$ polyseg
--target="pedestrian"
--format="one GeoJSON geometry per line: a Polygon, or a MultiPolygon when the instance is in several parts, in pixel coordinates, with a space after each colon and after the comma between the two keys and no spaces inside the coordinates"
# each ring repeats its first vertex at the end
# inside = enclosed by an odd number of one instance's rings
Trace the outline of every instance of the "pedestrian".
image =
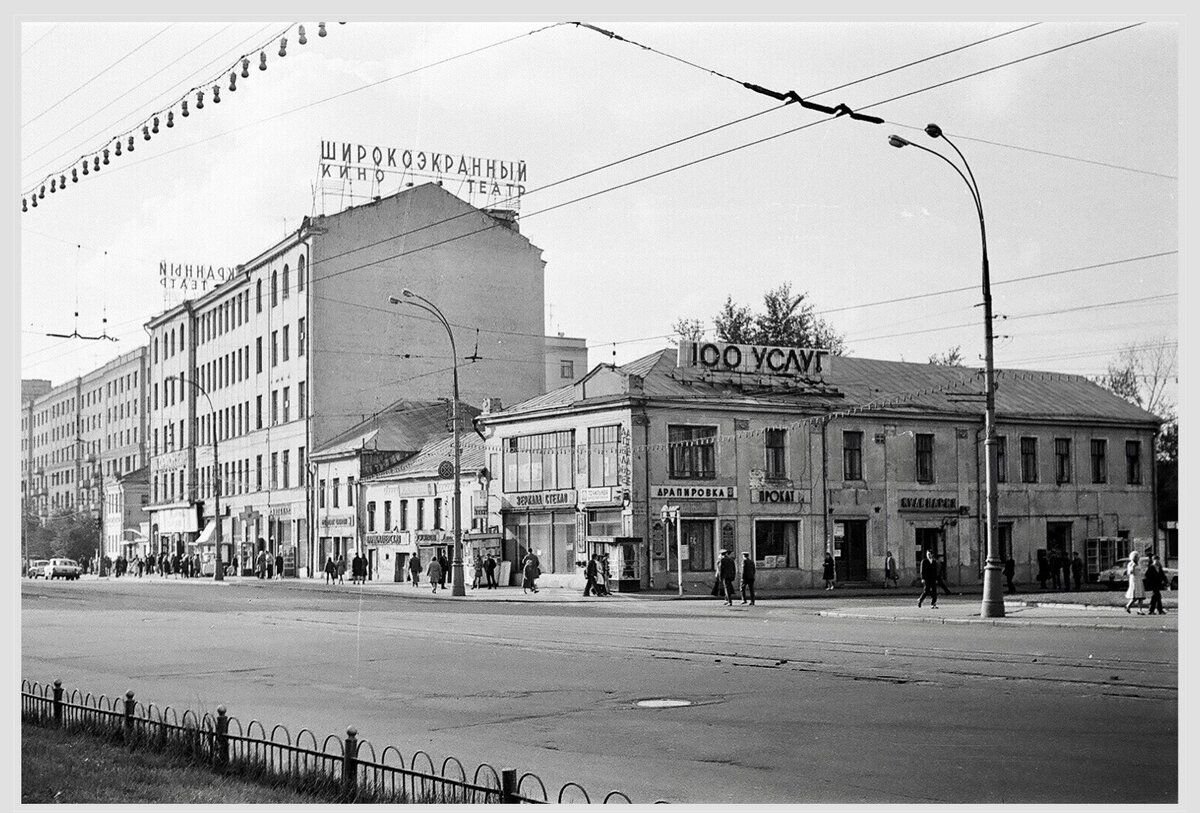
{"type": "Polygon", "coordinates": [[[522,565],[523,580],[522,585],[523,589],[523,593],[530,591],[537,593],[536,580],[540,574],[539,561],[538,557],[530,550],[523,560],[522,565]]]}
{"type": "Polygon", "coordinates": [[[1082,584],[1084,568],[1084,564],[1078,552],[1076,550],[1070,564],[1071,573],[1074,583],[1074,588],[1078,593],[1082,588],[1082,584]]]}
{"type": "Polygon", "coordinates": [[[193,562],[194,572],[197,577],[199,577],[202,575],[200,554],[196,552],[193,556],[193,562]]]}
{"type": "Polygon", "coordinates": [[[439,586],[444,587],[444,577],[440,560],[440,557],[435,554],[430,559],[427,572],[432,586],[432,592],[436,593],[439,586]]]}
{"type": "Polygon", "coordinates": [[[1060,576],[1061,568],[1061,556],[1059,551],[1056,549],[1050,552],[1049,557],[1050,579],[1053,585],[1054,590],[1057,591],[1061,589],[1061,580],[1060,576]]]}
{"type": "Polygon", "coordinates": [[[479,587],[481,579],[483,575],[482,559],[478,552],[475,552],[473,558],[473,562],[472,566],[473,574],[471,589],[475,589],[479,587]]]}
{"type": "Polygon", "coordinates": [[[921,607],[926,596],[931,597],[931,609],[937,609],[937,584],[939,580],[938,566],[932,549],[926,549],[926,560],[921,564],[921,577],[923,584],[923,591],[918,601],[918,607],[921,607]]]}
{"type": "Polygon", "coordinates": [[[257,555],[255,561],[255,574],[258,579],[265,579],[266,573],[266,555],[264,550],[260,550],[257,555]]]}
{"type": "Polygon", "coordinates": [[[1037,554],[1037,573],[1036,578],[1039,582],[1041,590],[1046,590],[1046,583],[1049,578],[1049,563],[1045,551],[1039,550],[1037,554]]]}
{"type": "Polygon", "coordinates": [[[898,584],[899,576],[897,570],[897,566],[892,551],[886,551],[884,566],[884,582],[883,586],[886,590],[889,582],[892,582],[893,586],[898,588],[898,584]]]}
{"type": "Polygon", "coordinates": [[[410,573],[410,578],[415,588],[419,586],[420,576],[422,567],[418,553],[413,553],[409,558],[407,565],[410,573]]]}
{"type": "Polygon", "coordinates": [[[1148,614],[1165,614],[1162,604],[1161,590],[1166,586],[1166,577],[1157,555],[1152,555],[1150,564],[1145,574],[1145,588],[1151,592],[1148,614]]]}
{"type": "Polygon", "coordinates": [[[596,591],[596,585],[599,573],[599,568],[596,555],[594,553],[587,561],[585,567],[585,586],[583,592],[583,596],[598,595],[596,591]]]}
{"type": "MultiPolygon", "coordinates": [[[[1060,560],[1063,585],[1065,590],[1071,591],[1071,569],[1072,561],[1070,555],[1064,552],[1060,560]]],[[[1079,590],[1077,585],[1076,590],[1079,590]]]]}
{"type": "Polygon", "coordinates": [[[145,563],[139,554],[135,559],[135,570],[137,578],[141,578],[143,575],[145,563]]]}
{"type": "Polygon", "coordinates": [[[1142,609],[1145,598],[1145,587],[1144,580],[1146,571],[1138,553],[1134,550],[1126,567],[1126,572],[1128,580],[1128,584],[1125,596],[1127,600],[1125,607],[1128,614],[1135,600],[1139,606],[1138,614],[1144,614],[1142,609]]]}
{"type": "Polygon", "coordinates": [[[276,554],[275,559],[275,578],[282,581],[283,575],[284,558],[281,552],[276,554]]]}
{"type": "Polygon", "coordinates": [[[344,554],[339,554],[336,564],[338,580],[339,584],[344,583],[344,574],[346,570],[346,562],[344,554]]]}
{"type": "Polygon", "coordinates": [[[324,566],[324,571],[326,579],[326,584],[330,584],[336,582],[337,570],[337,566],[331,554],[329,555],[324,566]]]}
{"type": "Polygon", "coordinates": [[[755,563],[751,558],[749,552],[743,552],[740,588],[742,600],[742,604],[747,604],[747,594],[749,594],[749,606],[755,606],[755,591],[754,586],[756,574],[756,567],[755,563]]]}
{"type": "Polygon", "coordinates": [[[733,595],[733,582],[736,576],[736,564],[730,555],[730,551],[722,548],[717,565],[717,576],[722,588],[722,594],[725,600],[725,604],[731,606],[733,595]]]}
{"type": "Polygon", "coordinates": [[[823,578],[825,582],[825,590],[833,590],[835,585],[835,562],[831,552],[826,551],[823,566],[823,578]]]}
{"type": "Polygon", "coordinates": [[[1006,580],[1007,586],[1006,592],[1011,594],[1016,592],[1013,580],[1015,573],[1015,562],[1010,553],[1006,559],[1003,568],[1003,572],[1006,580]]]}
{"type": "Polygon", "coordinates": [[[171,569],[178,579],[180,572],[180,553],[173,553],[171,559],[171,569]]]}
{"type": "Polygon", "coordinates": [[[352,576],[351,583],[356,584],[359,578],[361,569],[360,556],[356,551],[351,560],[350,567],[352,576]]]}
{"type": "Polygon", "coordinates": [[[495,575],[496,563],[490,554],[483,560],[483,567],[488,589],[493,589],[497,587],[495,575]]]}
{"type": "Polygon", "coordinates": [[[441,570],[441,577],[439,583],[439,585],[444,591],[446,578],[450,575],[450,563],[445,554],[441,551],[437,552],[437,557],[441,570]]]}
{"type": "Polygon", "coordinates": [[[604,596],[610,596],[609,583],[611,577],[611,573],[608,553],[599,555],[599,579],[598,583],[599,595],[604,596]]]}

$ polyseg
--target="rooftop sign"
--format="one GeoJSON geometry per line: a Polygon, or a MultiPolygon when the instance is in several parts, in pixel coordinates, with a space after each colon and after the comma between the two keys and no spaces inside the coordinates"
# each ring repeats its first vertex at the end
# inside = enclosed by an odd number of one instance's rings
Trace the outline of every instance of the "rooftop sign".
{"type": "Polygon", "coordinates": [[[831,356],[827,350],[789,347],[733,344],[709,342],[681,342],[678,348],[677,366],[681,368],[696,368],[709,371],[763,375],[819,377],[830,371],[831,356]]]}

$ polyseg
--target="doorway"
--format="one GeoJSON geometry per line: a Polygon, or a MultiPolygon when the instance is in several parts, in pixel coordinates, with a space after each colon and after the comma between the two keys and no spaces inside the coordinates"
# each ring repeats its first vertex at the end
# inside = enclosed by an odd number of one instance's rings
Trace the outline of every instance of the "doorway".
{"type": "Polygon", "coordinates": [[[843,537],[840,548],[840,555],[836,556],[836,577],[839,582],[862,582],[867,580],[867,547],[866,520],[838,520],[843,527],[843,537]]]}

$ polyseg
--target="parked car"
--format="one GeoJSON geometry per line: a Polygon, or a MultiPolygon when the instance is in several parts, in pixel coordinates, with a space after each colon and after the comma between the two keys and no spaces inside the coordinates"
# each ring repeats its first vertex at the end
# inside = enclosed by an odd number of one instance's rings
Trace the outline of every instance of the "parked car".
{"type": "MultiPolygon", "coordinates": [[[[1114,565],[1098,574],[1097,581],[1101,583],[1106,583],[1110,589],[1126,589],[1128,584],[1126,570],[1129,560],[1128,556],[1118,560],[1114,565]]],[[[1170,590],[1177,591],[1179,587],[1178,572],[1176,568],[1164,567],[1163,570],[1170,590]]]]}
{"type": "Polygon", "coordinates": [[[72,580],[79,579],[82,569],[77,562],[71,559],[63,558],[52,558],[46,565],[44,569],[44,575],[46,579],[62,578],[72,580]]]}
{"type": "Polygon", "coordinates": [[[45,577],[45,566],[49,564],[49,560],[39,559],[31,561],[27,569],[26,574],[29,578],[35,579],[39,577],[45,577]]]}

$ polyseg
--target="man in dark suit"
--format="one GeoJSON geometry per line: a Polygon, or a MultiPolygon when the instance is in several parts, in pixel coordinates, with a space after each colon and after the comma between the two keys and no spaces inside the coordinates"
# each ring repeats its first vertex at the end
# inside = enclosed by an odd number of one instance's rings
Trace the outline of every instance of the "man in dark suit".
{"type": "Polygon", "coordinates": [[[755,603],[755,592],[754,587],[756,572],[756,566],[754,562],[751,558],[749,552],[743,552],[741,582],[741,588],[742,604],[747,604],[747,592],[749,595],[749,605],[753,606],[755,603]]]}
{"type": "Polygon", "coordinates": [[[937,585],[939,578],[939,572],[938,565],[934,558],[933,549],[926,549],[926,560],[921,564],[920,571],[924,589],[917,603],[920,608],[926,596],[931,597],[931,608],[937,609],[937,585]]]}
{"type": "Polygon", "coordinates": [[[583,593],[585,597],[591,595],[598,595],[596,592],[596,583],[598,575],[598,566],[595,553],[588,560],[585,567],[585,587],[583,593]]]}
{"type": "Polygon", "coordinates": [[[732,605],[733,589],[733,582],[736,575],[736,565],[730,555],[728,550],[722,550],[720,559],[718,563],[718,578],[720,582],[726,605],[732,605]]]}

